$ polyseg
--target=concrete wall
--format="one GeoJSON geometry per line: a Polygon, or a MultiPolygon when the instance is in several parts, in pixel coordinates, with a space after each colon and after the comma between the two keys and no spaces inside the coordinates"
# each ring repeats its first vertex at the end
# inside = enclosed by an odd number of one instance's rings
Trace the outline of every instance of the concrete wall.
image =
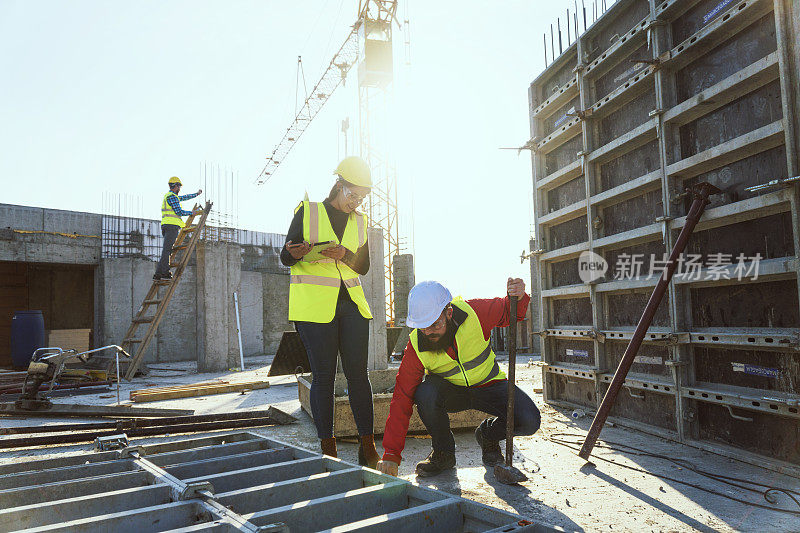
{"type": "MultiPolygon", "coordinates": [[[[136,258],[106,258],[101,261],[96,280],[96,289],[98,293],[96,340],[98,345],[117,344],[121,342],[151,283],[156,264],[152,261],[136,258]]],[[[166,311],[155,337],[146,351],[145,363],[194,360],[197,356],[196,307],[196,265],[188,265],[166,311]]],[[[143,325],[139,331],[145,331],[143,325]]]]}
{"type": "Polygon", "coordinates": [[[196,249],[197,259],[197,350],[198,372],[218,372],[239,366],[238,339],[237,335],[233,293],[239,291],[241,286],[241,272],[240,267],[241,255],[240,246],[219,242],[201,242],[196,249]]]}
{"type": "Polygon", "coordinates": [[[263,272],[262,278],[263,326],[264,352],[268,354],[276,354],[283,331],[293,331],[294,327],[288,320],[288,310],[289,276],[285,274],[263,272]]]}
{"type": "Polygon", "coordinates": [[[257,272],[241,271],[241,288],[238,296],[243,350],[245,356],[264,354],[264,334],[263,277],[261,273],[257,272]]]}
{"type": "Polygon", "coordinates": [[[0,261],[12,261],[46,263],[98,264],[101,254],[101,240],[102,216],[97,214],[46,209],[6,204],[0,204],[0,261]]]}

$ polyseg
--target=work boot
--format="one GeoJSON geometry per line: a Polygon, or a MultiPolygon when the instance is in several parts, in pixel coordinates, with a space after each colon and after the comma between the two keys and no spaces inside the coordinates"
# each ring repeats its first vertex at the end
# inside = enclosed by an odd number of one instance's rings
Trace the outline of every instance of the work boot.
{"type": "Polygon", "coordinates": [[[168,271],[160,277],[163,279],[172,279],[173,276],[172,275],[171,271],[168,271]]]}
{"type": "Polygon", "coordinates": [[[322,453],[325,455],[336,458],[337,454],[336,440],[334,436],[330,438],[321,439],[320,444],[322,453]]]}
{"type": "Polygon", "coordinates": [[[453,452],[441,452],[433,450],[426,459],[420,462],[416,466],[416,474],[421,477],[427,477],[436,475],[445,470],[453,468],[456,464],[455,455],[453,452]]]}
{"type": "Polygon", "coordinates": [[[358,461],[359,465],[368,467],[374,469],[377,467],[377,462],[381,459],[376,449],[374,441],[374,435],[366,435],[360,437],[360,444],[358,452],[358,461]]]}
{"type": "Polygon", "coordinates": [[[487,466],[493,466],[504,463],[504,458],[498,441],[495,441],[484,439],[481,426],[477,426],[475,433],[475,437],[477,442],[481,448],[482,452],[482,462],[487,466]]]}

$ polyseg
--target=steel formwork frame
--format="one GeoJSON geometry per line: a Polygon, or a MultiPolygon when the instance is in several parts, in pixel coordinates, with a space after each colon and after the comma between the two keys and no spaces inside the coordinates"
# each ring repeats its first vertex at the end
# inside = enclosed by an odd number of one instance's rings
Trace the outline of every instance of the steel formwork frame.
{"type": "MultiPolygon", "coordinates": [[[[667,254],[686,218],[677,205],[685,184],[716,170],[774,149],[784,149],[786,176],[760,176],[759,183],[800,174],[800,105],[797,92],[800,68],[800,0],[619,0],[534,81],[529,88],[535,222],[538,236],[530,272],[538,293],[540,346],[546,364],[543,368],[545,401],[562,406],[597,407],[615,370],[607,351],[628,341],[634,328],[613,324],[618,307],[611,308],[611,299],[650,293],[658,279],[642,277],[585,282],[565,282],[554,265],[577,268],[577,257],[586,250],[603,256],[648,245],[667,254]],[[682,154],[684,128],[771,84],[780,86],[780,118],[695,153],[682,154]],[[774,21],[776,49],[686,98],[679,94],[681,70],[724,46],[740,32],[769,17],[774,21]],[[648,146],[657,150],[657,162],[622,183],[611,183],[603,166],[648,146]],[[605,231],[615,208],[631,213],[643,212],[641,198],[661,204],[661,216],[615,231],[605,231]],[[708,10],[701,25],[687,35],[675,36],[678,20],[692,10],[708,10]],[[569,343],[582,343],[585,362],[560,356],[569,343]],[[581,306],[587,320],[563,321],[580,313],[559,313],[565,303],[581,306]],[[623,131],[626,111],[637,114],[639,105],[649,114],[623,131]],[[557,195],[572,186],[568,202],[557,195]],[[572,146],[576,154],[572,161],[559,154],[569,154],[572,146]],[[567,232],[586,238],[564,239],[567,232]]],[[[795,360],[800,349],[800,321],[773,327],[701,327],[694,323],[700,302],[692,299],[699,290],[745,290],[756,286],[734,281],[699,281],[687,275],[675,275],[661,308],[667,311],[661,321],[650,328],[644,346],[665,354],[662,373],[633,372],[625,383],[628,392],[614,419],[630,426],[716,452],[781,470],[800,471],[800,450],[776,459],[707,439],[696,414],[703,404],[724,407],[735,423],[751,423],[758,417],[779,417],[800,433],[800,380],[793,389],[771,390],[700,381],[697,373],[707,361],[697,361],[697,348],[735,353],[753,349],[795,360]],[[631,402],[642,402],[651,412],[661,405],[675,405],[662,424],[629,414],[631,402]]],[[[758,282],[780,282],[794,291],[800,281],[800,186],[795,182],[760,194],[710,206],[696,231],[734,231],[735,224],[759,223],[776,214],[791,221],[790,254],[761,261],[758,282]]],[[[800,312],[798,297],[784,294],[791,317],[800,312]]],[[[634,306],[627,300],[638,318],[645,305],[634,306]]]]}
{"type": "Polygon", "coordinates": [[[423,531],[558,531],[550,527],[532,523],[519,516],[434,490],[248,432],[235,432],[139,446],[123,444],[119,449],[0,465],[0,531],[169,531],[173,532],[208,531],[286,532],[291,531],[423,531]]]}

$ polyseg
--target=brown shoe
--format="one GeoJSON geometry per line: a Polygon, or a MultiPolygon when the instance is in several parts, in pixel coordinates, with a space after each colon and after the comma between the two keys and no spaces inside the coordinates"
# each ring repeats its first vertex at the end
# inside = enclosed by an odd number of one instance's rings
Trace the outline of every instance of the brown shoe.
{"type": "Polygon", "coordinates": [[[377,452],[374,441],[374,435],[366,435],[360,437],[360,444],[358,452],[358,459],[359,465],[375,469],[380,458],[379,454],[377,452]]]}
{"type": "Polygon", "coordinates": [[[325,455],[336,458],[337,454],[336,440],[334,436],[330,438],[321,439],[320,444],[322,452],[325,455]]]}

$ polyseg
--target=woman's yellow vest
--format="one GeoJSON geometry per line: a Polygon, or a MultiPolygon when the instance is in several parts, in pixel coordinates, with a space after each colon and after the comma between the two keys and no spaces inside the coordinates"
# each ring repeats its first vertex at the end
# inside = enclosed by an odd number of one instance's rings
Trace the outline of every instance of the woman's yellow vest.
{"type": "Polygon", "coordinates": [[[163,199],[161,208],[162,218],[161,225],[176,225],[180,227],[184,227],[184,223],[181,217],[177,215],[173,208],[169,204],[167,200],[171,196],[178,196],[171,191],[166,193],[163,199]]]}
{"type": "MultiPolygon", "coordinates": [[[[345,286],[351,299],[358,307],[360,314],[370,320],[372,316],[357,273],[343,262],[327,258],[311,262],[301,259],[291,267],[290,276],[289,307],[289,320],[326,323],[333,321],[341,283],[345,286]]],[[[357,212],[350,213],[341,242],[333,229],[327,214],[326,208],[322,202],[310,202],[305,200],[296,209],[303,208],[303,239],[313,244],[328,241],[338,242],[353,253],[357,252],[358,248],[366,243],[367,216],[357,212]]]]}
{"type": "Polygon", "coordinates": [[[481,385],[495,379],[505,379],[505,375],[500,369],[495,360],[495,355],[491,348],[490,341],[484,338],[483,331],[478,316],[468,303],[459,297],[451,302],[453,306],[467,313],[467,317],[457,330],[455,336],[458,351],[456,361],[444,351],[420,351],[418,341],[418,330],[414,329],[410,335],[410,341],[427,373],[441,377],[456,385],[463,386],[474,386],[481,385]]]}

